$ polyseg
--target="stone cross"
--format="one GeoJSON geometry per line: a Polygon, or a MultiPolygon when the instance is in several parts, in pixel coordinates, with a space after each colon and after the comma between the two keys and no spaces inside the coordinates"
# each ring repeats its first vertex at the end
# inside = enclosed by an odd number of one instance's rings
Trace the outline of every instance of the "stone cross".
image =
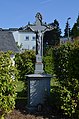
{"type": "Polygon", "coordinates": [[[38,12],[35,17],[36,19],[36,20],[35,24],[31,25],[28,25],[28,26],[36,35],[36,60],[35,73],[43,73],[44,72],[43,69],[42,57],[43,55],[43,36],[46,31],[49,31],[54,29],[54,27],[49,26],[51,25],[47,25],[47,24],[42,22],[42,15],[38,12]]]}
{"type": "Polygon", "coordinates": [[[29,112],[30,110],[30,112],[38,110],[39,111],[42,111],[42,105],[45,105],[45,100],[44,98],[48,96],[50,96],[50,83],[51,75],[47,74],[44,73],[42,60],[43,52],[43,34],[47,31],[49,31],[53,29],[52,27],[43,23],[42,22],[42,17],[40,13],[37,13],[36,16],[36,20],[35,24],[29,24],[27,27],[31,29],[36,35],[36,60],[35,69],[35,73],[33,74],[25,75],[27,76],[28,84],[28,103],[27,108],[29,112]],[[40,110],[39,109],[40,106],[40,110]]]}

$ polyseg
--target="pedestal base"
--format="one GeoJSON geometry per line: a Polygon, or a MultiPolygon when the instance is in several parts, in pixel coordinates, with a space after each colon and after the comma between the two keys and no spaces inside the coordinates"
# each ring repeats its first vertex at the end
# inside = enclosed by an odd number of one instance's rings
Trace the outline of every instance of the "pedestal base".
{"type": "Polygon", "coordinates": [[[27,75],[28,85],[28,103],[27,107],[29,112],[32,112],[38,110],[38,106],[39,107],[44,104],[46,99],[50,94],[50,83],[51,75],[45,74],[29,74],[31,75],[27,75]]]}
{"type": "Polygon", "coordinates": [[[43,67],[43,63],[36,63],[35,66],[35,74],[40,74],[44,73],[43,67]]]}

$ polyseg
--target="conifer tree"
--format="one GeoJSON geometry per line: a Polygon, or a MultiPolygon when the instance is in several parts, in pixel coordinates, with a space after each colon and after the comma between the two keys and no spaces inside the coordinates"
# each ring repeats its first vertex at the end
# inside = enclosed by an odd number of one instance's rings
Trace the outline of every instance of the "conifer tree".
{"type": "Polygon", "coordinates": [[[75,24],[74,24],[71,32],[72,36],[72,37],[76,37],[79,36],[79,14],[78,17],[75,24]]]}
{"type": "Polygon", "coordinates": [[[65,29],[64,30],[64,37],[68,37],[68,33],[69,31],[69,36],[71,36],[71,32],[69,22],[68,24],[68,20],[67,20],[65,29]]]}
{"type": "Polygon", "coordinates": [[[59,44],[60,42],[61,33],[61,29],[60,29],[58,21],[55,19],[53,23],[49,24],[54,27],[56,28],[52,29],[54,30],[48,31],[44,34],[44,47],[48,46],[51,47],[52,47],[59,44]]]}

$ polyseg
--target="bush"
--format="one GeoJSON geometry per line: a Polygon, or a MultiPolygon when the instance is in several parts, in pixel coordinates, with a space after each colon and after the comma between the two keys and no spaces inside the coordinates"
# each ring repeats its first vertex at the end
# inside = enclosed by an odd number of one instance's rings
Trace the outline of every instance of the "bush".
{"type": "Polygon", "coordinates": [[[46,56],[43,58],[44,66],[44,71],[48,74],[53,74],[53,68],[52,57],[50,56],[46,56]]]}
{"type": "Polygon", "coordinates": [[[54,72],[56,75],[57,80],[58,78],[59,84],[60,84],[58,88],[59,88],[60,94],[60,103],[58,104],[62,104],[57,106],[61,106],[61,108],[64,112],[67,115],[71,117],[71,116],[73,117],[74,115],[77,119],[79,115],[78,111],[79,113],[79,105],[78,107],[79,103],[79,44],[78,42],[76,43],[72,43],[74,44],[68,43],[66,44],[54,49],[54,72]]]}
{"type": "Polygon", "coordinates": [[[53,72],[54,68],[53,57],[53,48],[50,48],[50,50],[49,48],[43,58],[44,69],[45,73],[53,75],[55,73],[53,72]]]}
{"type": "Polygon", "coordinates": [[[10,52],[5,53],[1,52],[0,53],[0,114],[1,118],[4,118],[4,115],[10,112],[12,111],[10,110],[13,110],[15,106],[16,92],[16,85],[15,84],[17,80],[16,77],[17,79],[16,75],[17,77],[17,71],[13,65],[12,66],[12,62],[10,56],[10,52]]]}
{"type": "Polygon", "coordinates": [[[34,73],[35,61],[36,60],[35,57],[35,52],[31,50],[25,50],[25,51],[19,54],[20,53],[16,54],[15,58],[16,66],[19,72],[19,79],[23,81],[23,80],[27,80],[26,79],[25,75],[34,73]]]}

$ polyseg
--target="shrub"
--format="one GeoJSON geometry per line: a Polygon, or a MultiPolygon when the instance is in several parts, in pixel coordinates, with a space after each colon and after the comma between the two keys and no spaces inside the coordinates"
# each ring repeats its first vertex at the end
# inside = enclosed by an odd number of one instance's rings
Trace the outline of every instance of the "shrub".
{"type": "Polygon", "coordinates": [[[16,54],[15,58],[16,66],[19,72],[19,77],[20,75],[19,79],[23,81],[24,80],[26,79],[25,75],[29,74],[34,73],[35,61],[35,52],[31,50],[25,50],[25,51],[19,54],[20,53],[16,54]]]}
{"type": "MultiPolygon", "coordinates": [[[[66,44],[54,49],[54,73],[56,74],[56,78],[57,77],[60,84],[59,86],[60,94],[60,99],[61,109],[63,109],[65,114],[71,116],[77,116],[78,119],[79,113],[78,115],[79,109],[79,105],[78,107],[79,101],[79,44],[78,42],[76,43],[72,43],[74,44],[68,43],[66,44]]],[[[58,106],[60,106],[59,104],[58,106]]]]}
{"type": "Polygon", "coordinates": [[[53,48],[50,48],[50,50],[49,48],[43,58],[44,69],[45,73],[53,75],[54,71],[53,73],[54,68],[53,57],[53,48]]]}
{"type": "Polygon", "coordinates": [[[12,111],[10,110],[13,110],[15,106],[16,92],[16,85],[15,84],[17,80],[16,77],[17,79],[16,74],[17,76],[17,71],[13,65],[12,66],[12,62],[10,56],[10,52],[5,53],[1,52],[0,53],[0,111],[1,115],[0,115],[2,119],[4,116],[4,115],[10,112],[12,111]]]}
{"type": "Polygon", "coordinates": [[[53,66],[52,57],[50,56],[46,56],[43,58],[44,66],[44,70],[47,74],[51,74],[52,76],[53,72],[53,66]]]}

